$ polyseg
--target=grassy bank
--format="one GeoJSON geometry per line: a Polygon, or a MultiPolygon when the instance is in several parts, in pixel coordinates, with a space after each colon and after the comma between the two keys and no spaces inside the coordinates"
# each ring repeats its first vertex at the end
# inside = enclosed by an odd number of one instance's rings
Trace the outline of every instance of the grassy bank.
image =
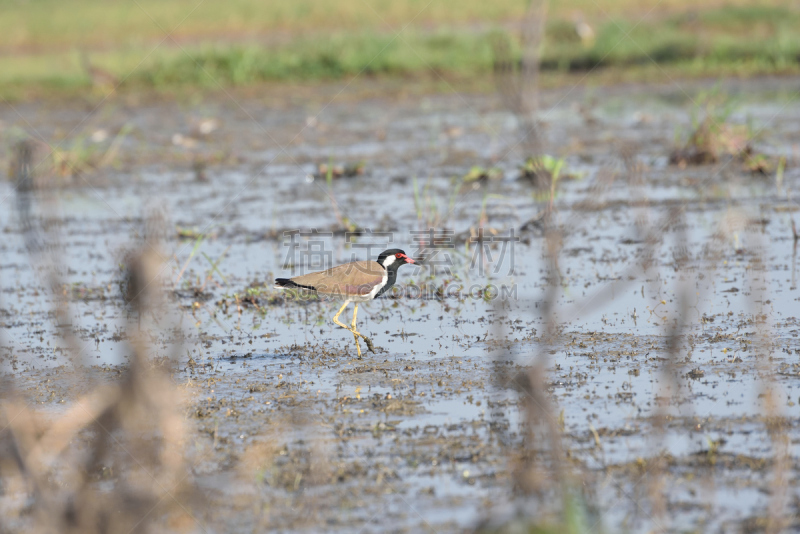
{"type": "MultiPolygon", "coordinates": [[[[195,21],[192,15],[179,25],[185,33],[175,32],[176,41],[149,40],[143,25],[156,30],[178,25],[181,2],[166,3],[147,24],[131,11],[129,18],[121,16],[132,8],[127,4],[106,24],[98,25],[78,36],[74,24],[48,30],[42,15],[23,35],[7,27],[0,44],[8,52],[0,57],[0,82],[3,94],[18,96],[37,89],[71,92],[83,90],[92,83],[82,56],[114,76],[122,89],[167,89],[186,86],[246,85],[266,81],[342,79],[359,74],[371,76],[429,76],[433,73],[466,77],[490,74],[492,63],[491,40],[504,33],[513,41],[516,32],[507,20],[519,15],[520,1],[489,5],[470,1],[446,24],[414,25],[398,33],[375,28],[411,19],[415,1],[398,7],[387,2],[383,13],[370,10],[364,3],[361,10],[337,9],[326,1],[303,17],[304,2],[272,9],[273,31],[258,27],[264,20],[254,5],[254,16],[241,18],[248,2],[239,0],[229,17],[212,26],[202,17],[195,21]],[[310,31],[309,25],[326,13],[333,20],[318,32],[310,31]],[[236,35],[229,34],[227,27],[240,28],[236,35]],[[473,18],[480,18],[483,23],[466,25],[473,18]],[[219,33],[215,38],[207,36],[212,29],[219,33]],[[116,38],[105,34],[116,28],[116,38]],[[163,12],[170,5],[175,12],[163,12]]],[[[628,16],[580,15],[594,28],[595,38],[580,40],[575,30],[575,16],[553,9],[549,16],[541,68],[548,72],[572,72],[606,68],[651,70],[654,64],[690,75],[712,72],[727,74],[800,72],[800,11],[773,5],[747,6],[729,5],[701,11],[676,10],[652,14],[644,18],[628,16]]],[[[102,8],[87,0],[86,24],[93,24],[102,8]]],[[[430,22],[446,20],[441,12],[424,10],[430,22]]],[[[617,13],[627,0],[618,0],[609,11],[617,13]]],[[[51,3],[45,0],[34,9],[42,9],[51,3]]],[[[447,0],[430,6],[449,5],[447,0]]]]}
{"type": "MultiPolygon", "coordinates": [[[[401,0],[295,0],[288,2],[253,0],[230,0],[226,2],[186,0],[73,0],[66,2],[55,0],[0,0],[0,52],[50,50],[71,46],[119,48],[133,44],[161,40],[166,30],[179,40],[199,41],[227,36],[238,40],[243,37],[329,33],[337,31],[358,31],[396,29],[409,25],[428,28],[438,26],[505,22],[519,19],[527,4],[527,0],[401,0]]],[[[549,2],[548,13],[555,20],[569,20],[581,15],[592,27],[611,18],[640,19],[645,16],[654,19],[667,15],[697,9],[698,2],[690,0],[570,0],[566,2],[549,2]]],[[[779,6],[787,4],[785,0],[703,0],[704,8],[727,6],[779,6]]]]}

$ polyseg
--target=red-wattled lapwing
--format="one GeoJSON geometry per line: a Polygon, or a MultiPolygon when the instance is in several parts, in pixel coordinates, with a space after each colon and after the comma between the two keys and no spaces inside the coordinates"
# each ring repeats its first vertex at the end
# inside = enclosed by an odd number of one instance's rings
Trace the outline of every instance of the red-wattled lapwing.
{"type": "Polygon", "coordinates": [[[371,341],[356,330],[356,320],[359,303],[371,300],[381,295],[396,283],[398,269],[401,265],[417,263],[400,249],[389,249],[380,254],[377,261],[360,261],[347,263],[324,271],[298,276],[290,279],[280,278],[275,280],[275,288],[304,289],[324,295],[345,298],[344,303],[332,319],[335,324],[352,332],[354,336],[359,358],[362,358],[358,338],[362,337],[372,351],[371,341]],[[355,303],[351,327],[349,328],[337,319],[351,302],[355,303]]]}

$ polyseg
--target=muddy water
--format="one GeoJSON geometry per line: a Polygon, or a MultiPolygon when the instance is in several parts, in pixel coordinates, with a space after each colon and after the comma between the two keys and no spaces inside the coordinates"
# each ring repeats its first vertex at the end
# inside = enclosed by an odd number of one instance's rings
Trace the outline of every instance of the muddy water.
{"type": "MultiPolygon", "coordinates": [[[[708,86],[618,88],[544,95],[546,142],[575,177],[559,181],[552,220],[563,236],[556,271],[549,280],[543,233],[531,223],[545,208],[546,199],[518,177],[517,122],[491,97],[450,95],[390,101],[377,97],[330,103],[327,93],[289,107],[247,97],[208,99],[183,108],[170,103],[129,105],[112,101],[82,123],[86,110],[29,105],[1,110],[3,128],[20,127],[54,140],[132,125],[116,164],[87,174],[76,185],[37,200],[35,210],[55,225],[48,235],[71,299],[70,324],[56,324],[50,291],[29,261],[10,183],[0,183],[2,369],[20,380],[43,409],[62,410],[81,387],[64,350],[66,328],[78,334],[82,364],[112,371],[126,365],[128,312],[119,291],[121,257],[147,233],[143,219],[154,212],[166,214],[161,249],[170,260],[163,272],[166,302],[141,325],[155,334],[154,357],[181,354],[175,381],[186,392],[195,445],[190,454],[194,480],[212,504],[196,512],[209,531],[250,530],[271,526],[286,531],[386,531],[454,531],[537,509],[513,488],[524,433],[518,393],[505,378],[542,360],[573,478],[590,508],[588,524],[608,530],[695,529],[728,531],[760,524],[770,505],[775,447],[763,415],[785,415],[792,480],[796,475],[799,393],[796,255],[791,227],[797,204],[800,109],[792,92],[796,79],[722,85],[740,102],[730,121],[750,123],[759,153],[790,156],[783,180],[750,174],[736,161],[683,169],[667,164],[675,133],[688,135],[696,96],[708,86]],[[357,360],[351,338],[330,323],[336,302],[286,300],[270,287],[273,277],[375,255],[390,244],[424,259],[421,266],[401,269],[402,294],[360,306],[359,327],[380,349],[357,360]],[[660,460],[668,515],[657,515],[646,498],[655,477],[649,467],[660,460]],[[316,164],[365,162],[365,174],[326,181],[316,164]],[[502,169],[501,180],[461,185],[460,179],[473,164],[502,169]],[[543,299],[551,282],[559,286],[554,307],[558,333],[547,338],[543,299]],[[419,247],[430,227],[439,229],[450,248],[419,247]],[[480,226],[497,239],[484,247],[467,239],[480,226]],[[206,181],[197,181],[190,162],[207,159],[206,181]],[[209,135],[190,136],[208,117],[218,121],[209,135]],[[484,299],[481,288],[505,288],[507,299],[484,299]],[[670,353],[668,335],[681,333],[670,353]],[[778,412],[767,408],[770,391],[778,412]]],[[[797,491],[790,485],[787,512],[797,491]]]]}

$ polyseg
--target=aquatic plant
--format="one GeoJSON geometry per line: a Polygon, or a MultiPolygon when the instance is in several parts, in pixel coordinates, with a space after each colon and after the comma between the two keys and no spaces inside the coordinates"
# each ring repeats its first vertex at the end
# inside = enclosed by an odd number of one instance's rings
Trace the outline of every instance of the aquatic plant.
{"type": "Polygon", "coordinates": [[[316,177],[321,178],[325,178],[328,183],[333,179],[338,178],[350,178],[362,175],[365,173],[366,162],[362,160],[358,162],[349,164],[333,164],[329,159],[329,163],[322,163],[318,165],[318,170],[316,177]]]}
{"type": "Polygon", "coordinates": [[[525,162],[519,169],[520,170],[519,179],[529,182],[536,188],[549,188],[557,184],[563,170],[565,162],[564,158],[556,158],[547,154],[539,156],[534,156],[527,158],[525,162]]]}
{"type": "Polygon", "coordinates": [[[503,174],[502,170],[496,167],[486,168],[479,166],[473,166],[462,178],[463,182],[468,184],[471,183],[476,182],[484,184],[493,180],[499,180],[503,178],[503,174]]]}
{"type": "Polygon", "coordinates": [[[710,164],[718,162],[722,156],[730,156],[740,159],[746,158],[752,151],[752,135],[747,125],[729,123],[730,116],[736,108],[736,101],[722,94],[717,89],[698,96],[698,103],[692,114],[692,132],[686,141],[672,151],[670,155],[670,162],[681,166],[710,164]]]}

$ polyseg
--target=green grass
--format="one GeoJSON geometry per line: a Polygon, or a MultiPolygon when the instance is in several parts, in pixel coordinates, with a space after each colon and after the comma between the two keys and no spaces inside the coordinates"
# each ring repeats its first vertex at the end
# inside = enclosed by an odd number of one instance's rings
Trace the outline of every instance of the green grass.
{"type": "MultiPolygon", "coordinates": [[[[35,0],[0,0],[0,50],[25,49],[29,51],[77,46],[112,48],[128,47],[160,40],[167,30],[180,40],[200,41],[223,36],[239,39],[243,37],[272,37],[269,33],[307,34],[340,31],[359,31],[395,29],[411,24],[418,28],[439,26],[505,22],[518,19],[526,8],[527,0],[368,0],[294,0],[290,2],[255,0],[230,0],[223,2],[191,0],[35,0]]],[[[725,6],[742,6],[757,13],[772,6],[785,5],[784,0],[605,0],[571,0],[567,2],[549,1],[548,14],[554,20],[569,20],[579,13],[593,26],[600,25],[609,17],[637,20],[697,9],[701,4],[706,8],[725,6]]]]}
{"type": "MultiPolygon", "coordinates": [[[[70,17],[68,5],[46,0],[25,3],[0,0],[0,8],[8,8],[23,21],[13,28],[14,15],[0,18],[0,49],[17,51],[0,56],[0,94],[5,96],[38,88],[60,92],[84,91],[90,82],[81,65],[79,49],[89,49],[92,63],[122,78],[121,90],[196,87],[243,86],[268,81],[346,79],[359,74],[370,76],[435,76],[486,77],[492,69],[491,37],[500,31],[516,38],[501,24],[485,24],[480,27],[458,25],[476,19],[498,22],[519,14],[524,3],[435,0],[420,21],[439,21],[431,28],[415,24],[396,36],[383,25],[407,22],[425,2],[371,2],[378,15],[362,2],[360,8],[348,0],[336,3],[326,0],[276,4],[234,0],[227,15],[214,21],[211,14],[221,15],[217,4],[204,4],[182,24],[178,24],[192,2],[139,0],[155,21],[134,3],[79,0],[83,17],[70,17]],[[180,27],[178,45],[170,41],[159,45],[160,27],[180,27]],[[448,19],[442,8],[457,5],[448,19]],[[318,32],[310,31],[313,25],[328,20],[318,32]]],[[[558,19],[559,8],[552,8],[542,55],[542,71],[558,73],[581,72],[596,68],[643,69],[662,68],[692,76],[709,72],[738,75],[800,71],[800,11],[766,5],[725,6],[700,12],[674,12],[641,20],[637,17],[597,18],[594,43],[581,43],[568,16],[558,19]]],[[[608,8],[630,5],[630,0],[600,2],[608,8]]],[[[666,5],[681,4],[682,0],[674,0],[666,5]]]]}
{"type": "Polygon", "coordinates": [[[297,41],[287,45],[270,49],[251,45],[247,46],[201,47],[187,54],[183,53],[161,58],[131,77],[131,83],[141,83],[155,87],[186,83],[214,87],[217,82],[236,85],[244,85],[260,81],[306,79],[336,79],[361,73],[367,75],[406,75],[430,69],[463,73],[477,73],[486,69],[491,63],[491,51],[484,36],[448,33],[425,35],[407,33],[401,38],[373,34],[341,35],[297,41]]]}

